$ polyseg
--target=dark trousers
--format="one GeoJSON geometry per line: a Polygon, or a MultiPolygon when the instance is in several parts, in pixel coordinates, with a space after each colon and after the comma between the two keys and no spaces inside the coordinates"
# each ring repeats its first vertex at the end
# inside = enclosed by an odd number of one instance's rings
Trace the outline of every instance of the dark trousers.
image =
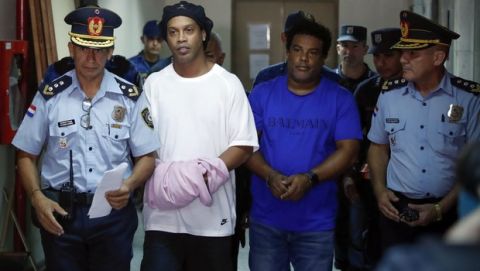
{"type": "Polygon", "coordinates": [[[145,231],[144,251],[141,266],[141,271],[229,271],[233,270],[231,255],[232,255],[232,237],[206,237],[180,233],[173,233],[158,231],[145,231]]]}
{"type": "MultiPolygon", "coordinates": [[[[429,235],[440,237],[450,228],[457,219],[456,205],[454,206],[443,215],[443,219],[437,222],[433,222],[426,226],[411,227],[403,222],[397,222],[385,217],[384,214],[380,215],[380,229],[382,238],[382,251],[384,252],[389,248],[399,244],[412,243],[416,241],[421,237],[429,235]]],[[[411,199],[398,192],[393,191],[400,200],[406,201],[406,203],[418,204],[437,203],[442,199],[439,198],[411,199]]]]}
{"type": "Polygon", "coordinates": [[[62,271],[67,270],[72,271],[95,270],[102,271],[107,270],[122,271],[126,271],[130,270],[130,261],[133,256],[132,245],[134,234],[138,224],[137,214],[134,206],[131,201],[127,206],[120,210],[112,210],[111,214],[105,217],[90,219],[87,215],[90,206],[76,206],[75,211],[75,219],[70,222],[61,222],[65,233],[60,236],[52,235],[41,228],[41,235],[47,270],[52,271],[62,271]]]}
{"type": "Polygon", "coordinates": [[[377,234],[379,230],[378,221],[378,209],[377,204],[370,181],[357,176],[355,182],[355,186],[360,198],[356,202],[351,202],[346,198],[343,187],[341,187],[341,182],[339,182],[338,196],[339,206],[337,217],[335,232],[335,268],[342,270],[372,270],[379,259],[380,255],[380,240],[377,234]]]}

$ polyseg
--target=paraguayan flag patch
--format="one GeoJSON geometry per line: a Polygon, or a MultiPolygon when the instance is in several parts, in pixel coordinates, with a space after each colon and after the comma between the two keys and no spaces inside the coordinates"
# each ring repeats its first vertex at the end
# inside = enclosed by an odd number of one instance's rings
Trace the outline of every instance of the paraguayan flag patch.
{"type": "Polygon", "coordinates": [[[36,106],[32,104],[32,106],[31,104],[27,111],[27,115],[30,117],[33,117],[36,111],[36,106]]]}

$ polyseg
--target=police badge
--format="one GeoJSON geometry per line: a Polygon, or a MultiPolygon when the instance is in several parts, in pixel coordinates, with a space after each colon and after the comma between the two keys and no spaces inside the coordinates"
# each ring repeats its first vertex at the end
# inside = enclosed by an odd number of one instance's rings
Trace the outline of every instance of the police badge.
{"type": "Polygon", "coordinates": [[[119,105],[115,105],[112,114],[113,121],[114,120],[118,122],[122,122],[124,119],[126,111],[126,108],[119,105]]]}
{"type": "Polygon", "coordinates": [[[154,127],[151,115],[148,108],[144,108],[141,112],[141,115],[144,121],[147,126],[153,129],[154,127]]]}
{"type": "Polygon", "coordinates": [[[449,122],[457,122],[462,119],[464,109],[462,106],[458,105],[450,104],[449,109],[447,113],[448,119],[449,117],[449,122]]]}

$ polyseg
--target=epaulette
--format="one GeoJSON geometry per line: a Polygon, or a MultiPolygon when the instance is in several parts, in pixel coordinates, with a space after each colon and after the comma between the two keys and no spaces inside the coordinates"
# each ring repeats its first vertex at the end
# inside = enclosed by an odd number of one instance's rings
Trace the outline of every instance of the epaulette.
{"type": "Polygon", "coordinates": [[[119,85],[120,89],[122,90],[123,94],[134,101],[137,101],[140,95],[140,92],[137,87],[133,84],[129,83],[125,81],[120,80],[119,78],[115,78],[115,79],[119,85]]]}
{"type": "Polygon", "coordinates": [[[456,87],[466,91],[475,95],[478,95],[480,92],[480,84],[473,81],[466,80],[459,77],[452,77],[451,80],[451,84],[456,87]]]}
{"type": "Polygon", "coordinates": [[[400,79],[395,79],[387,80],[383,83],[382,88],[382,93],[398,88],[405,86],[409,83],[408,82],[406,79],[402,78],[400,79]]]}
{"type": "Polygon", "coordinates": [[[42,82],[40,85],[38,90],[44,98],[46,100],[50,99],[51,98],[57,94],[61,92],[67,88],[72,84],[72,79],[73,78],[68,75],[64,75],[50,82],[42,82]]]}

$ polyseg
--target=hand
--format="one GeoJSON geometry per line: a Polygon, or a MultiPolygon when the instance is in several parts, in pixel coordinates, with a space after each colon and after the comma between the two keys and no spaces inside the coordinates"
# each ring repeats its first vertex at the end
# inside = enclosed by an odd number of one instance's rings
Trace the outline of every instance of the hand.
{"type": "Polygon", "coordinates": [[[267,184],[271,191],[274,196],[280,199],[283,194],[287,191],[287,177],[275,171],[273,171],[273,172],[269,174],[267,184]]]}
{"type": "Polygon", "coordinates": [[[32,206],[34,207],[37,218],[42,227],[48,232],[55,235],[59,236],[65,233],[64,232],[63,228],[58,222],[54,216],[54,212],[56,212],[63,216],[68,214],[57,202],[53,201],[45,196],[42,192],[38,192],[32,195],[32,206]]]}
{"type": "Polygon", "coordinates": [[[358,200],[359,200],[359,194],[356,188],[354,181],[351,177],[347,176],[348,177],[343,178],[343,186],[345,195],[350,202],[352,203],[358,200]]]}
{"type": "Polygon", "coordinates": [[[409,222],[401,220],[405,223],[412,227],[419,226],[425,226],[435,221],[436,221],[436,213],[434,208],[434,204],[408,204],[408,207],[419,212],[419,219],[415,221],[409,222]]]}
{"type": "Polygon", "coordinates": [[[383,215],[392,220],[399,222],[400,220],[399,213],[397,209],[393,206],[391,202],[396,202],[399,200],[391,190],[385,189],[385,190],[377,194],[377,198],[379,210],[381,211],[383,215]]]}
{"type": "Polygon", "coordinates": [[[281,199],[284,200],[292,200],[296,201],[301,199],[311,186],[311,182],[306,174],[296,174],[298,175],[293,175],[289,177],[288,176],[287,182],[288,180],[287,186],[288,190],[283,194],[281,195],[281,199]]]}
{"type": "Polygon", "coordinates": [[[116,209],[117,210],[121,209],[127,205],[130,195],[131,190],[129,186],[127,184],[123,183],[119,189],[113,191],[109,191],[105,193],[106,200],[108,201],[112,208],[116,209]]]}

